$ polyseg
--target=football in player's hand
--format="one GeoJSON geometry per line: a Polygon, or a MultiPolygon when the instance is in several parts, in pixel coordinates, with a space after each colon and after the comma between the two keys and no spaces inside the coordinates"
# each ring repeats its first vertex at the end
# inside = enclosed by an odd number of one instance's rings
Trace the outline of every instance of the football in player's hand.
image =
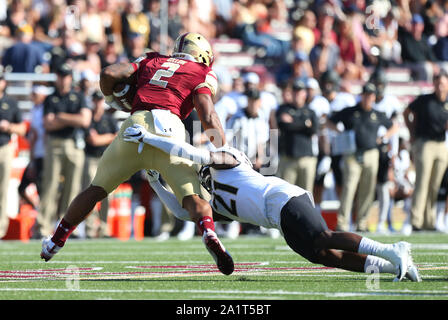
{"type": "Polygon", "coordinates": [[[132,102],[136,92],[136,88],[134,85],[130,85],[125,83],[119,83],[114,86],[113,93],[114,97],[115,95],[115,99],[119,104],[122,108],[122,111],[129,112],[131,111],[132,107],[132,102]]]}

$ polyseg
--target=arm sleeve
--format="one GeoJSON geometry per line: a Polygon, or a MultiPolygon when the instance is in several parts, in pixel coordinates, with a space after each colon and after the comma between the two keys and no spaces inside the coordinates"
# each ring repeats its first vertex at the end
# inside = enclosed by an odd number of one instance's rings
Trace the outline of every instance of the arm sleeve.
{"type": "Polygon", "coordinates": [[[312,128],[311,126],[310,130],[312,134],[317,134],[319,130],[319,119],[314,111],[312,111],[312,117],[311,115],[312,124],[312,128]]]}
{"type": "Polygon", "coordinates": [[[91,110],[92,110],[92,107],[90,107],[84,95],[80,94],[79,95],[80,102],[79,109],[80,107],[79,111],[80,113],[81,109],[85,108],[91,110]]]}
{"type": "Polygon", "coordinates": [[[412,101],[408,106],[409,110],[412,110],[410,111],[415,112],[417,109],[421,98],[419,97],[418,97],[412,101]]]}
{"type": "Polygon", "coordinates": [[[155,182],[150,182],[150,185],[156,193],[161,201],[165,204],[168,209],[178,218],[185,221],[191,221],[188,211],[181,207],[174,194],[170,192],[158,181],[153,181],[155,182]]]}
{"type": "Polygon", "coordinates": [[[13,104],[13,109],[14,107],[15,113],[12,122],[15,123],[21,123],[23,120],[23,115],[21,110],[18,106],[17,102],[14,100],[10,103],[13,104]]]}
{"type": "Polygon", "coordinates": [[[44,116],[50,113],[54,113],[55,111],[51,103],[50,102],[51,96],[49,96],[45,98],[43,105],[43,112],[44,116]]]}
{"type": "Polygon", "coordinates": [[[387,118],[387,116],[383,113],[381,113],[381,121],[384,126],[388,129],[392,128],[393,122],[391,119],[387,118]]]}
{"type": "Polygon", "coordinates": [[[196,163],[203,165],[210,164],[210,151],[204,149],[200,149],[193,146],[185,142],[178,141],[168,138],[152,134],[148,134],[144,136],[143,141],[145,143],[153,146],[169,154],[177,156],[188,159],[196,163]]]}
{"type": "Polygon", "coordinates": [[[217,77],[214,71],[210,70],[207,74],[205,78],[204,82],[201,83],[194,89],[195,93],[199,94],[203,93],[208,94],[212,94],[210,95],[215,96],[217,94],[218,88],[218,82],[217,77]]]}

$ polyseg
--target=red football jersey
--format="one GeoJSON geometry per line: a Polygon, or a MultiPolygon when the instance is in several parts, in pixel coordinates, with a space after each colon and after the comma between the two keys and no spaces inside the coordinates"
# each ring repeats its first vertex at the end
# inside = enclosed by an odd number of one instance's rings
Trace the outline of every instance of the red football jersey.
{"type": "Polygon", "coordinates": [[[193,102],[193,95],[196,93],[202,93],[214,95],[217,89],[217,79],[215,73],[209,67],[204,64],[169,56],[165,56],[155,52],[147,53],[145,58],[139,62],[139,66],[137,72],[137,91],[132,104],[132,113],[139,110],[167,109],[178,116],[183,120],[190,114],[194,107],[193,102]]]}

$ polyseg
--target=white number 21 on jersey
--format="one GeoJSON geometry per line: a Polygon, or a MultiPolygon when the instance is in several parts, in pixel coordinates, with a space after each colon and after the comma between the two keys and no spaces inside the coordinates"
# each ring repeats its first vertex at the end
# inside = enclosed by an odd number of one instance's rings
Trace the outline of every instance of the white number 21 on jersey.
{"type": "Polygon", "coordinates": [[[161,80],[162,77],[167,78],[172,77],[177,69],[181,66],[178,64],[170,62],[165,62],[160,66],[168,68],[167,70],[163,69],[161,69],[157,70],[149,82],[151,84],[166,88],[168,81],[164,80],[161,80]]]}

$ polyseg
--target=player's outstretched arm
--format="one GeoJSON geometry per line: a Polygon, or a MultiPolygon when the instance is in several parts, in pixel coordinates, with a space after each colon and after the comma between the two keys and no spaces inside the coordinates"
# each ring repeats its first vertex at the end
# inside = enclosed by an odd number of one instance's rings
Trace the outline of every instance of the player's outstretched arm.
{"type": "Polygon", "coordinates": [[[153,146],[165,152],[166,153],[188,159],[198,164],[203,165],[210,164],[210,152],[207,150],[197,148],[185,142],[177,141],[173,139],[153,134],[149,132],[142,126],[135,124],[135,125],[126,129],[123,135],[125,141],[139,143],[143,142],[153,146]]]}
{"type": "Polygon", "coordinates": [[[191,160],[195,163],[202,165],[210,165],[217,169],[226,169],[234,167],[238,165],[239,161],[229,154],[218,149],[214,153],[207,150],[197,148],[185,142],[178,141],[165,137],[156,135],[149,132],[141,125],[135,124],[135,125],[126,129],[123,135],[125,141],[137,143],[145,143],[153,146],[169,154],[191,160]]]}
{"type": "Polygon", "coordinates": [[[183,208],[182,207],[177,200],[174,194],[169,191],[160,183],[159,178],[159,173],[154,170],[147,170],[146,172],[148,181],[150,185],[156,193],[164,205],[178,218],[185,221],[191,221],[190,215],[189,215],[188,211],[183,208]]]}
{"type": "MultiPolygon", "coordinates": [[[[146,172],[148,181],[150,185],[156,193],[164,205],[178,218],[185,221],[191,221],[191,218],[189,214],[185,209],[181,207],[176,198],[174,194],[169,191],[160,183],[159,178],[159,173],[154,170],[147,170],[146,172]]],[[[233,220],[220,214],[213,210],[213,217],[214,221],[218,221],[225,224],[232,222],[233,220]]]]}
{"type": "MultiPolygon", "coordinates": [[[[159,173],[154,170],[147,170],[146,172],[148,181],[150,185],[156,193],[164,205],[178,218],[185,221],[191,221],[191,218],[187,210],[181,207],[176,198],[174,194],[169,191],[160,183],[159,178],[159,173]]],[[[213,217],[214,221],[219,221],[223,223],[229,223],[233,221],[233,220],[220,214],[213,210],[213,217]]]]}

